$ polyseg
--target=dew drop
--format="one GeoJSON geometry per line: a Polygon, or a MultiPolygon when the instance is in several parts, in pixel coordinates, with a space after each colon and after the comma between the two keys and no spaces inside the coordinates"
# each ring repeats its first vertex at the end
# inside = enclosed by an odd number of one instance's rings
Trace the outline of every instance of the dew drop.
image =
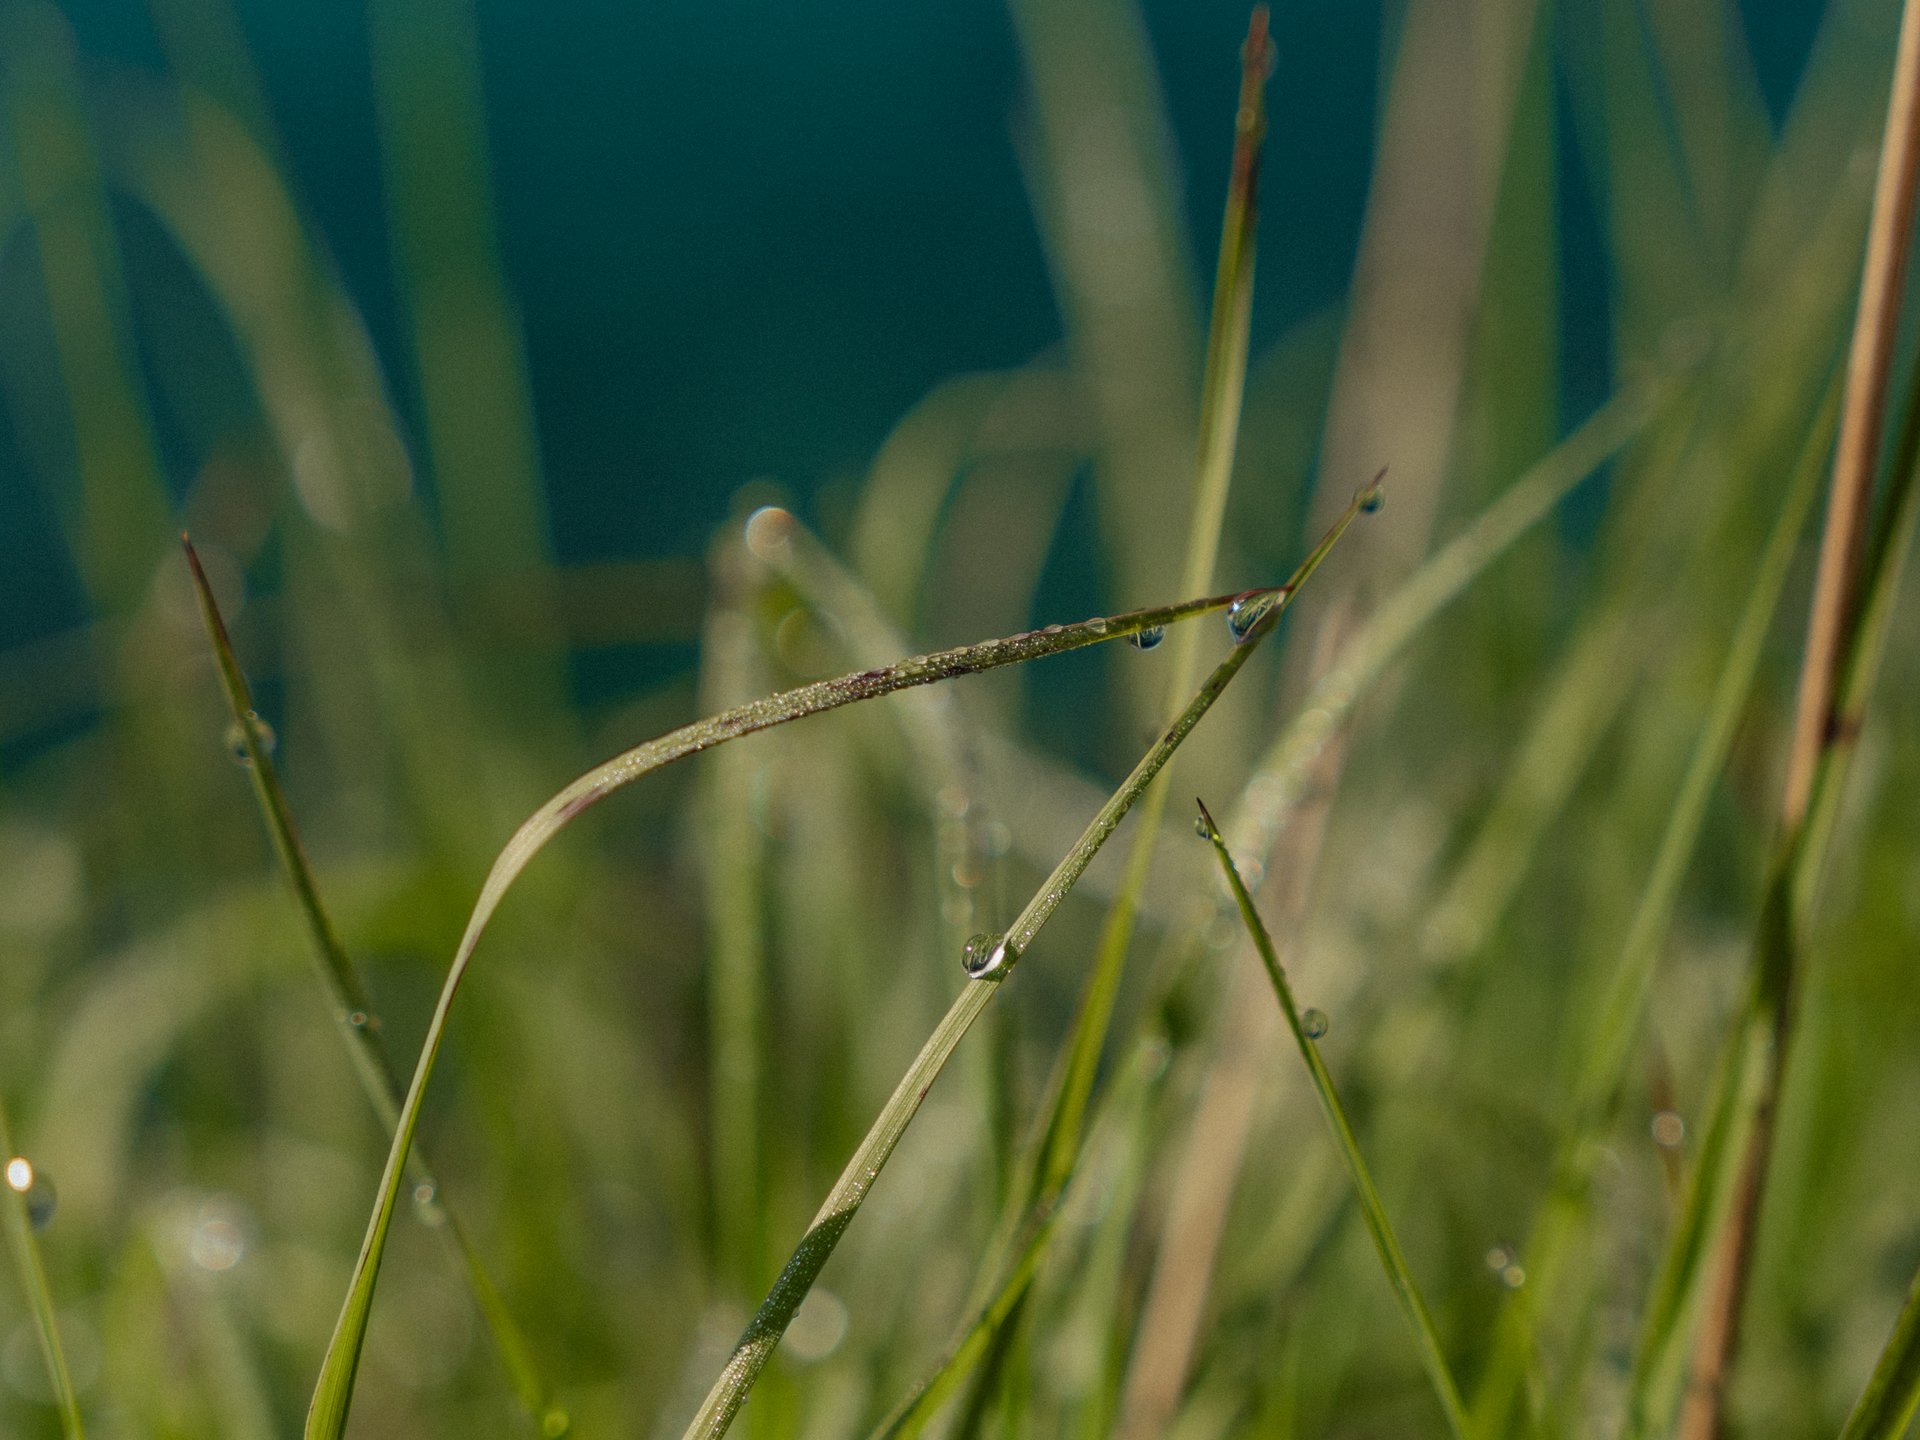
{"type": "Polygon", "coordinates": [[[1276,598],[1275,592],[1267,591],[1235,600],[1226,611],[1227,624],[1236,643],[1244,640],[1258,621],[1272,608],[1276,598]]]}
{"type": "Polygon", "coordinates": [[[1318,1008],[1309,1008],[1301,1013],[1301,1024],[1303,1032],[1309,1039],[1317,1040],[1325,1036],[1329,1027],[1328,1016],[1318,1008]]]}
{"type": "Polygon", "coordinates": [[[439,1198],[436,1184],[422,1181],[414,1187],[412,1195],[416,1216],[420,1223],[430,1228],[437,1228],[446,1222],[446,1211],[439,1198]]]}
{"type": "Polygon", "coordinates": [[[15,1156],[8,1160],[4,1168],[4,1175],[7,1186],[23,1196],[32,1230],[39,1231],[46,1229],[53,1219],[57,1204],[57,1193],[50,1180],[23,1156],[15,1156]]]}
{"type": "MultiPolygon", "coordinates": [[[[225,741],[230,756],[237,764],[249,768],[253,762],[246,743],[246,735],[239,721],[229,724],[225,741]]],[[[266,755],[272,756],[277,743],[277,738],[271,727],[255,711],[248,711],[248,720],[255,732],[257,742],[266,755]]]]}
{"type": "Polygon", "coordinates": [[[1097,636],[1104,636],[1110,628],[1108,620],[1102,618],[1096,618],[1086,622],[1084,628],[1090,633],[1097,636]]]}
{"type": "Polygon", "coordinates": [[[1165,627],[1155,626],[1135,632],[1128,637],[1131,644],[1136,648],[1142,650],[1151,650],[1160,644],[1165,637],[1165,627]]]}
{"type": "Polygon", "coordinates": [[[1194,822],[1194,829],[1197,836],[1203,840],[1210,840],[1212,832],[1209,823],[1204,815],[1196,815],[1194,822]]]}
{"type": "Polygon", "coordinates": [[[1686,1134],[1685,1120],[1677,1112],[1663,1109],[1654,1114],[1650,1122],[1650,1132],[1654,1142],[1662,1148],[1675,1149],[1683,1144],[1686,1134]]]}
{"type": "Polygon", "coordinates": [[[548,1440],[560,1440],[571,1432],[571,1418],[565,1410],[555,1407],[546,1411],[542,1418],[541,1426],[542,1434],[548,1440]]]}
{"type": "Polygon", "coordinates": [[[1003,935],[983,933],[972,936],[966,943],[963,953],[963,967],[968,976],[975,979],[995,978],[1005,972],[1016,958],[1003,935]]]}
{"type": "Polygon", "coordinates": [[[1358,499],[1359,509],[1364,513],[1377,513],[1383,508],[1385,497],[1382,483],[1386,472],[1383,468],[1374,478],[1370,485],[1359,494],[1358,499]]]}

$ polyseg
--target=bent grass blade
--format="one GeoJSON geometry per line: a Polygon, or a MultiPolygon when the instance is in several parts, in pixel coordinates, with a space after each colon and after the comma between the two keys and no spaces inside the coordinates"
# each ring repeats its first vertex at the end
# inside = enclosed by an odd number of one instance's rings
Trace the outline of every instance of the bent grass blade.
{"type": "Polygon", "coordinates": [[[1204,836],[1211,845],[1236,902],[1242,920],[1267,971],[1287,1023],[1307,1067],[1317,1097],[1345,1161],[1362,1214],[1390,1284],[1414,1334],[1423,1364],[1455,1440],[1465,1440],[1471,1431],[1462,1398],[1445,1359],[1430,1315],[1380,1198],[1330,1074],[1315,1044],[1321,1026],[1310,1028],[1298,1008],[1272,940],[1240,876],[1216,824],[1203,802],[1197,802],[1204,836]]]}
{"type": "Polygon", "coordinates": [[[14,1166],[28,1163],[18,1158],[4,1104],[0,1101],[0,1162],[7,1166],[7,1175],[0,1182],[0,1226],[5,1229],[31,1313],[34,1331],[60,1417],[64,1440],[85,1440],[79,1404],[58,1327],[55,1306],[29,1212],[26,1192],[31,1182],[31,1170],[16,1176],[14,1166]]]}
{"type": "MultiPolygon", "coordinates": [[[[363,1087],[387,1134],[394,1134],[401,1105],[399,1080],[379,1036],[380,1027],[370,996],[323,903],[275,766],[272,752],[211,586],[189,537],[181,538],[194,590],[256,798],[274,848],[301,909],[320,976],[333,1003],[337,1025],[363,1087]]],[[[429,1197],[441,1229],[465,1271],[467,1281],[518,1400],[542,1435],[554,1440],[570,1431],[567,1413],[554,1402],[552,1389],[539,1372],[530,1343],[513,1319],[465,1229],[459,1221],[424,1156],[416,1150],[407,1166],[419,1195],[429,1197]]]]}
{"type": "MultiPolygon", "coordinates": [[[[491,917],[521,871],[574,818],[600,800],[661,767],[739,737],[848,704],[1148,631],[1225,608],[1252,592],[1217,596],[1028,632],[906,659],[891,666],[855,672],[768,696],[680,728],[635,747],[593,769],[556,794],[521,825],[494,862],[471,913],[432,1014],[416,1067],[396,1120],[395,1136],[350,1286],[322,1365],[310,1406],[306,1430],[309,1440],[334,1440],[343,1433],[379,1271],[425,1094],[458,990],[491,917]]],[[[1322,554],[1349,514],[1315,554],[1322,554]]],[[[1275,604],[1267,613],[1276,620],[1283,606],[1275,604]]]]}
{"type": "Polygon", "coordinates": [[[715,1440],[726,1432],[801,1302],[853,1218],[941,1069],[1023,954],[1133,806],[1264,639],[1270,635],[1297,592],[1356,517],[1375,502],[1375,489],[1360,492],[1276,597],[1256,619],[1100,811],[998,941],[995,963],[974,975],[918,1054],[844,1171],[745,1332],[685,1434],[685,1440],[715,1440]]]}

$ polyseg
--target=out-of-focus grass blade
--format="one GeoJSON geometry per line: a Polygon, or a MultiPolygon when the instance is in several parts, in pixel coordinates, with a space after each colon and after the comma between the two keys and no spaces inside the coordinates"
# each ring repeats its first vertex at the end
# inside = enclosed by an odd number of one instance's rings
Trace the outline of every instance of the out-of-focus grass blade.
{"type": "Polygon", "coordinates": [[[1198,803],[1202,836],[1211,844],[1246,927],[1265,966],[1288,1025],[1298,1045],[1322,1109],[1340,1147],[1364,1219],[1390,1284],[1419,1345],[1422,1362],[1455,1440],[1466,1440],[1469,1430],[1466,1412],[1428,1311],[1382,1203],[1332,1079],[1303,1020],[1271,938],[1204,802],[1198,803]]]}
{"type": "Polygon", "coordinates": [[[1916,1273],[1904,1306],[1866,1386],[1841,1432],[1840,1440],[1896,1440],[1905,1433],[1920,1405],[1920,1273],[1916,1273]]]}
{"type": "Polygon", "coordinates": [[[1004,934],[981,938],[986,950],[976,955],[970,946],[966,965],[971,978],[910,1067],[857,1150],[745,1332],[685,1434],[685,1440],[714,1440],[726,1432],[784,1331],[951,1054],[1033,940],[1140,797],[1276,624],[1296,594],[1359,513],[1377,507],[1379,490],[1375,486],[1358,494],[1284,587],[1255,594],[1263,605],[1207,680],[1104,805],[1004,934]]]}
{"type": "Polygon", "coordinates": [[[0,1100],[0,1164],[6,1168],[0,1179],[0,1223],[4,1226],[32,1318],[34,1330],[61,1418],[62,1434],[69,1440],[83,1440],[84,1431],[78,1402],[58,1328],[55,1308],[30,1214],[28,1196],[35,1179],[31,1162],[16,1153],[4,1102],[0,1100]]]}
{"type": "MultiPolygon", "coordinates": [[[[1569,1127],[1551,1171],[1553,1187],[1523,1253],[1526,1258],[1531,1306],[1551,1311],[1565,1247],[1576,1237],[1579,1210],[1599,1152],[1593,1137],[1609,1116],[1629,1071],[1654,971],[1705,818],[1715,782],[1724,767],[1756,674],[1799,538],[1818,492],[1837,417],[1839,392],[1836,384],[1809,432],[1772,531],[1754,570],[1747,596],[1645,884],[1627,930],[1574,1076],[1569,1127]]],[[[1504,1420],[1527,1345],[1517,1293],[1509,1297],[1475,1403],[1476,1422],[1482,1433],[1493,1433],[1504,1420]]]]}
{"type": "Polygon", "coordinates": [[[1685,1210],[1663,1260],[1645,1316],[1630,1386],[1626,1436],[1639,1437],[1659,1430],[1677,1401],[1683,1345],[1705,1283],[1708,1242],[1727,1210],[1729,1184],[1758,1108],[1769,1097],[1766,1070],[1782,1040],[1783,993],[1799,971],[1806,923],[1833,834],[1848,766],[1882,656],[1911,539],[1920,519],[1920,395],[1919,389],[1910,399],[1892,467],[1893,482],[1882,506],[1884,522],[1871,539],[1861,580],[1861,599],[1835,693],[1832,733],[1816,763],[1804,819],[1778,839],[1755,937],[1752,976],[1719,1063],[1715,1102],[1685,1210]]]}
{"type": "MultiPolygon", "coordinates": [[[[182,543],[200,611],[233,720],[233,731],[273,846],[304,917],[316,965],[334,1007],[335,1020],[368,1097],[388,1134],[394,1133],[400,1106],[399,1081],[379,1037],[378,1019],[367,990],[322,901],[273,761],[273,748],[257,712],[209,581],[189,537],[182,535],[182,543]]],[[[463,1266],[472,1294],[492,1337],[517,1398],[543,1436],[556,1437],[569,1433],[569,1419],[539,1371],[532,1351],[439,1186],[424,1155],[414,1153],[409,1168],[418,1197],[431,1208],[463,1266]]]]}
{"type": "MultiPolygon", "coordinates": [[[[503,897],[526,865],[574,818],[601,799],[660,767],[739,737],[851,703],[1152,630],[1273,591],[1213,597],[1033,631],[938,652],[798,687],[689,724],[631,749],[586,773],[552,798],[523,823],[494,862],[463,933],[430,1021],[413,1077],[399,1111],[394,1139],[349,1290],[323,1363],[310,1406],[306,1432],[311,1440],[331,1440],[343,1433],[378,1274],[424,1098],[456,994],[478,942],[503,897]]],[[[1345,520],[1310,558],[1317,563],[1345,520]]],[[[1275,619],[1289,591],[1268,612],[1275,619]]]]}

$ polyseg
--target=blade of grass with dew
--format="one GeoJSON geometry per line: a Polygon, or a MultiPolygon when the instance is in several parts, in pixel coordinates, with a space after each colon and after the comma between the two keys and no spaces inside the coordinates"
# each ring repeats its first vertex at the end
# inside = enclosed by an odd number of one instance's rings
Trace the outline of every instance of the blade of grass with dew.
{"type": "Polygon", "coordinates": [[[1869,548],[1853,633],[1838,684],[1826,743],[1812,770],[1804,817],[1777,841],[1755,939],[1753,973],[1720,1058],[1713,1108],[1686,1205],[1651,1292],[1630,1383],[1626,1435],[1637,1439],[1660,1427],[1678,1400],[1678,1353],[1706,1280],[1707,1243],[1731,1203],[1735,1148],[1746,1144],[1756,1114],[1767,1100],[1764,1067],[1781,1039],[1777,1022],[1780,986],[1791,984],[1823,865],[1831,844],[1849,761],[1883,652],[1906,559],[1920,512],[1920,388],[1911,396],[1892,470],[1893,484],[1883,505],[1886,521],[1869,548]]]}
{"type": "MultiPolygon", "coordinates": [[[[317,970],[332,1002],[338,1029],[363,1087],[386,1133],[394,1134],[401,1103],[398,1077],[379,1035],[380,1027],[371,997],[326,910],[277,773],[272,751],[210,584],[190,539],[183,533],[181,539],[198,606],[258,806],[282,868],[300,906],[317,970]]],[[[564,1436],[570,1428],[566,1412],[554,1403],[553,1391],[540,1373],[532,1350],[439,1185],[426,1156],[415,1149],[407,1167],[424,1206],[429,1206],[459,1261],[517,1399],[544,1436],[564,1436]]]]}
{"type": "MultiPolygon", "coordinates": [[[[1662,945],[1703,826],[1715,783],[1725,766],[1741,716],[1757,676],[1765,642],[1819,486],[1837,418],[1839,391],[1835,384],[1807,436],[1774,525],[1752,573],[1746,599],[1642,891],[1629,923],[1573,1080],[1568,1127],[1550,1171],[1552,1188],[1524,1248],[1532,1307],[1551,1312],[1566,1246],[1577,1237],[1580,1208],[1599,1153],[1595,1134],[1606,1121],[1626,1079],[1662,945]]],[[[1523,1333],[1518,1291],[1507,1299],[1475,1401],[1476,1428],[1482,1433],[1496,1433],[1504,1420],[1529,1340],[1523,1333]]]]}
{"type": "Polygon", "coordinates": [[[32,1318],[33,1327],[66,1440],[84,1440],[84,1426],[57,1322],[56,1311],[29,1209],[28,1192],[35,1181],[31,1161],[16,1152],[4,1100],[0,1102],[0,1162],[6,1169],[0,1180],[0,1224],[4,1226],[32,1318]]]}
{"type": "MultiPolygon", "coordinates": [[[[1265,5],[1253,8],[1243,49],[1233,151],[1210,320],[1195,463],[1195,485],[1182,587],[1206,588],[1216,563],[1244,401],[1254,272],[1258,172],[1266,128],[1265,86],[1274,64],[1265,5]]],[[[1165,788],[1148,791],[1139,826],[1063,1051],[1045,1094],[1030,1167],[1015,1178],[983,1275],[1001,1268],[1011,1232],[1020,1215],[1062,1189],[1077,1152],[1086,1109],[1107,1036],[1160,821],[1165,809],[1165,788]]],[[[1184,634],[1177,639],[1169,680],[1167,708],[1175,707],[1191,685],[1197,661],[1197,638],[1184,634]]]]}
{"type": "Polygon", "coordinates": [[[1357,516],[1377,503],[1377,491],[1370,489],[1356,496],[1284,588],[1251,594],[1270,597],[1265,608],[1099,812],[1002,936],[987,937],[987,952],[967,957],[971,979],[917,1056],[857,1150],[743,1335],[685,1434],[686,1440],[715,1440],[727,1430],[792,1317],[849,1224],[943,1066],[1027,948],[1134,805],[1281,618],[1294,596],[1357,516]]]}
{"type": "MultiPolygon", "coordinates": [[[[428,1083],[444,1037],[454,997],[493,914],[520,872],[570,821],[602,799],[659,768],[737,738],[852,703],[1156,629],[1275,591],[1253,591],[1216,596],[1043,629],[905,659],[891,666],[857,672],[797,687],[683,726],[620,754],[573,781],[523,822],[493,863],[470,915],[428,1025],[414,1075],[400,1107],[395,1136],[348,1293],[322,1365],[310,1407],[306,1432],[311,1440],[332,1440],[343,1432],[379,1269],[428,1083]]],[[[1316,565],[1346,520],[1309,559],[1316,565]]],[[[1291,591],[1285,591],[1270,612],[1275,618],[1291,591]]]]}
{"type": "Polygon", "coordinates": [[[1275,994],[1309,1072],[1319,1103],[1340,1147],[1362,1214],[1391,1286],[1413,1332],[1429,1379],[1455,1440],[1465,1440],[1470,1432],[1465,1409],[1428,1311],[1379,1196],[1331,1076],[1301,1016],[1273,942],[1237,870],[1219,830],[1203,802],[1198,802],[1202,834],[1212,847],[1244,923],[1274,987],[1275,994]]]}

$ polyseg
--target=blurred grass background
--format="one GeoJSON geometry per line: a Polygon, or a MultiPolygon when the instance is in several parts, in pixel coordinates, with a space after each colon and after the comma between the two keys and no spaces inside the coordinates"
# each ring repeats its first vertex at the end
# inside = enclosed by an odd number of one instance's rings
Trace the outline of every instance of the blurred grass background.
{"type": "MultiPolygon", "coordinates": [[[[242,771],[174,535],[190,527],[229,618],[337,928],[366,973],[403,1072],[486,864],[528,810],[593,761],[703,712],[895,654],[1176,598],[1197,422],[1206,256],[1225,191],[1241,6],[1018,0],[1009,6],[586,10],[394,0],[306,9],[219,0],[0,9],[0,1099],[59,1203],[40,1240],[91,1434],[278,1436],[297,1429],[386,1147],[332,1029],[242,771]],[[742,521],[776,503],[810,526],[781,567],[744,543],[742,521]]],[[[1353,623],[1618,388],[1647,385],[1653,415],[1611,465],[1415,641],[1263,864],[1249,869],[1351,1108],[1456,1370],[1471,1389],[1545,1187],[1568,1088],[1791,469],[1847,340],[1897,14],[1892,1],[1415,0],[1279,7],[1250,380],[1218,587],[1272,583],[1381,464],[1393,492],[1183,754],[1086,1153],[998,1386],[973,1398],[980,1434],[1438,1435],[1441,1426],[1251,952],[1222,924],[1184,796],[1234,797],[1353,623]]],[[[676,1434],[813,1209],[954,990],[964,938],[1006,921],[1162,722],[1167,652],[1109,646],[863,708],[745,741],[620,796],[538,861],[500,917],[457,1013],[424,1128],[443,1184],[582,1434],[676,1434]]],[[[1753,1434],[1832,1433],[1858,1393],[1920,1256],[1920,994],[1910,981],[1920,918],[1920,633],[1898,619],[1819,924],[1734,1408],[1753,1434]]],[[[861,1434],[924,1373],[959,1320],[1121,866],[1105,857],[936,1090],[740,1421],[752,1436],[861,1434]]],[[[1525,1425],[1544,1434],[1610,1432],[1715,1052],[1738,991],[1772,835],[1812,543],[1794,571],[1661,954],[1648,1025],[1590,1197],[1591,1238],[1536,1325],[1525,1425]]],[[[380,1291],[352,1434],[522,1434],[510,1389],[427,1213],[400,1226],[380,1291]]],[[[0,1285],[0,1434],[59,1434],[26,1305],[0,1285]]]]}

